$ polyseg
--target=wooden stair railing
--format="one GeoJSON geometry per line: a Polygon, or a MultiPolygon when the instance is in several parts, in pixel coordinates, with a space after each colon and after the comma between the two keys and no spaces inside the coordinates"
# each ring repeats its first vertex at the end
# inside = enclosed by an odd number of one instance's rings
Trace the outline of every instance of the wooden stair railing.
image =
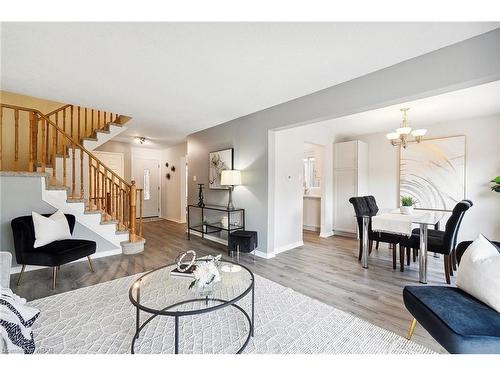
{"type": "Polygon", "coordinates": [[[128,117],[109,112],[92,109],[84,107],[68,104],[44,115],[57,125],[67,134],[73,139],[82,144],[84,138],[96,138],[95,131],[106,131],[110,122],[121,125],[122,118],[128,118],[128,117]]]}
{"type": "Polygon", "coordinates": [[[130,184],[107,167],[96,157],[76,140],[68,134],[46,115],[35,109],[4,104],[0,104],[0,170],[7,171],[25,171],[34,172],[38,169],[45,173],[47,168],[52,168],[50,182],[50,186],[62,186],[69,189],[70,199],[77,200],[87,199],[87,211],[98,210],[103,211],[103,221],[113,220],[117,222],[118,231],[128,230],[131,243],[142,238],[142,210],[143,194],[142,189],[137,189],[134,180],[130,184]],[[5,138],[14,140],[14,144],[5,142],[5,138]],[[62,170],[58,175],[58,159],[62,170]],[[136,207],[139,195],[139,216],[136,207]],[[138,229],[136,225],[137,218],[139,222],[138,229]]]}

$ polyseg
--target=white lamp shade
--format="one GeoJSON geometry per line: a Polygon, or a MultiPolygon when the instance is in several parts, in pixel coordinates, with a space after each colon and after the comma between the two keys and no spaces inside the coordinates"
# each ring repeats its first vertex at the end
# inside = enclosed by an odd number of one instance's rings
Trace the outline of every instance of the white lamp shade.
{"type": "Polygon", "coordinates": [[[396,128],[396,132],[399,134],[401,134],[406,135],[410,133],[412,129],[411,127],[402,127],[397,129],[396,128]]]}
{"type": "Polygon", "coordinates": [[[226,185],[224,186],[233,185],[241,185],[241,174],[239,170],[223,170],[221,174],[221,185],[226,185]]]}
{"type": "Polygon", "coordinates": [[[389,140],[394,140],[399,138],[399,134],[394,132],[386,134],[386,138],[389,140]]]}
{"type": "Polygon", "coordinates": [[[414,130],[410,133],[415,137],[421,137],[425,135],[427,131],[426,129],[417,129],[415,130],[414,130]]]}

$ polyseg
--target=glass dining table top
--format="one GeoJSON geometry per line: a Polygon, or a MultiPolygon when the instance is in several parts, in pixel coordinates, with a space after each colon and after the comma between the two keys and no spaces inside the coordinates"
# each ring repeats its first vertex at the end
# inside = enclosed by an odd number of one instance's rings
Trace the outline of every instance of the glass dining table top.
{"type": "Polygon", "coordinates": [[[403,215],[398,208],[389,212],[392,214],[397,214],[403,216],[407,216],[411,217],[412,223],[415,224],[423,224],[434,225],[438,223],[442,220],[450,215],[450,212],[446,211],[429,210],[421,209],[415,209],[412,214],[408,215],[403,215]]]}
{"type": "Polygon", "coordinates": [[[440,222],[444,219],[446,219],[451,215],[451,211],[438,210],[414,209],[413,213],[409,215],[403,214],[400,211],[400,209],[387,209],[381,210],[376,214],[371,216],[378,216],[390,214],[392,216],[396,217],[400,215],[402,219],[410,219],[413,224],[420,224],[435,225],[440,222]]]}

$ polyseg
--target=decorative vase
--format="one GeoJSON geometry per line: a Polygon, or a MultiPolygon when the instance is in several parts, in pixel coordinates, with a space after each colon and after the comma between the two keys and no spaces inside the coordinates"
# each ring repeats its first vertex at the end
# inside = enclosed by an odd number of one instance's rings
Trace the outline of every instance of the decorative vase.
{"type": "Polygon", "coordinates": [[[202,297],[207,297],[213,294],[214,290],[214,284],[213,282],[209,284],[207,284],[202,286],[197,289],[198,295],[202,297]]]}
{"type": "Polygon", "coordinates": [[[403,215],[412,215],[414,210],[413,206],[402,206],[401,205],[400,210],[403,215]]]}
{"type": "Polygon", "coordinates": [[[205,207],[204,198],[203,192],[204,184],[198,184],[199,188],[199,190],[198,194],[199,198],[198,207],[205,207]]]}

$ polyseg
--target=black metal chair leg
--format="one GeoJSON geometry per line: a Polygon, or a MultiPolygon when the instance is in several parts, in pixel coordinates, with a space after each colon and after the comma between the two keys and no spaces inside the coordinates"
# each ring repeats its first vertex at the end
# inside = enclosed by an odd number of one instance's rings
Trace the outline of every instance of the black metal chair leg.
{"type": "Polygon", "coordinates": [[[404,272],[404,260],[405,248],[400,245],[399,247],[400,255],[400,271],[403,272],[404,272]]]}

